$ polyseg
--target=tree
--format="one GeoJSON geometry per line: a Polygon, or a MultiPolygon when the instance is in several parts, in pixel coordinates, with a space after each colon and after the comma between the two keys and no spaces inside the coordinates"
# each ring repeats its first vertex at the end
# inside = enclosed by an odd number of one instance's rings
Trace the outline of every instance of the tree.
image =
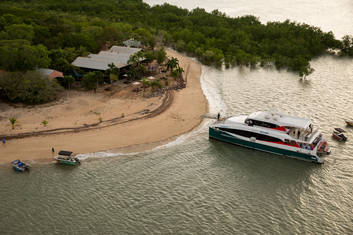
{"type": "Polygon", "coordinates": [[[41,122],[44,127],[46,127],[48,123],[48,121],[44,120],[41,122]]]}
{"type": "Polygon", "coordinates": [[[6,32],[7,32],[8,36],[7,40],[8,39],[10,40],[19,39],[23,39],[31,42],[33,40],[34,36],[34,31],[32,26],[31,25],[21,24],[15,24],[4,27],[6,32]]]}
{"type": "Polygon", "coordinates": [[[110,80],[111,88],[113,87],[113,81],[117,81],[119,78],[120,69],[115,66],[116,65],[112,63],[108,65],[109,69],[108,68],[107,72],[109,75],[110,80]]]}
{"type": "Polygon", "coordinates": [[[73,76],[69,75],[68,76],[64,76],[63,80],[66,87],[70,90],[71,90],[71,87],[74,82],[75,82],[75,78],[73,76]]]}
{"type": "Polygon", "coordinates": [[[94,90],[98,88],[98,84],[103,82],[103,74],[101,72],[95,71],[97,72],[92,72],[86,73],[83,77],[82,82],[83,88],[84,86],[87,90],[91,90],[94,89],[94,90]]]}
{"type": "Polygon", "coordinates": [[[29,42],[25,40],[2,40],[0,43],[0,67],[5,70],[10,71],[24,71],[33,70],[36,68],[47,68],[50,63],[50,59],[48,56],[48,52],[45,46],[41,45],[31,46],[29,42]]]}
{"type": "Polygon", "coordinates": [[[177,68],[179,66],[179,62],[177,58],[173,57],[170,59],[169,59],[166,65],[167,66],[167,70],[173,71],[175,69],[173,68],[177,68]]]}
{"type": "Polygon", "coordinates": [[[9,118],[10,123],[13,130],[15,127],[15,123],[16,125],[17,121],[16,117],[13,117],[9,118]]]}
{"type": "Polygon", "coordinates": [[[144,51],[143,54],[143,58],[145,58],[145,60],[149,63],[153,62],[155,59],[156,58],[155,53],[154,51],[144,51]]]}
{"type": "Polygon", "coordinates": [[[179,78],[181,75],[182,77],[182,73],[184,72],[184,69],[178,66],[174,71],[176,72],[176,76],[179,78]]]}
{"type": "Polygon", "coordinates": [[[342,42],[342,46],[341,53],[342,55],[353,56],[353,36],[345,35],[343,38],[342,42]]]}
{"type": "Polygon", "coordinates": [[[155,58],[157,59],[157,63],[160,64],[161,64],[165,61],[166,57],[166,53],[164,49],[165,48],[161,48],[161,49],[155,51],[155,58]]]}
{"type": "Polygon", "coordinates": [[[154,88],[162,88],[162,86],[159,80],[155,80],[150,83],[151,86],[153,91],[156,89],[154,88]]]}
{"type": "Polygon", "coordinates": [[[6,98],[12,102],[22,102],[28,104],[35,104],[48,102],[56,99],[58,94],[62,89],[59,85],[54,79],[50,80],[39,73],[34,71],[29,71],[24,73],[20,72],[10,72],[3,74],[0,78],[0,85],[6,98]]]}
{"type": "Polygon", "coordinates": [[[141,51],[140,51],[136,53],[132,55],[131,55],[128,61],[131,65],[131,66],[128,73],[130,78],[134,79],[138,79],[143,76],[146,72],[146,70],[144,66],[140,63],[144,58],[144,53],[141,51]]]}
{"type": "Polygon", "coordinates": [[[146,91],[144,90],[152,84],[150,83],[152,82],[148,81],[144,76],[141,81],[143,85],[143,91],[146,91]]]}

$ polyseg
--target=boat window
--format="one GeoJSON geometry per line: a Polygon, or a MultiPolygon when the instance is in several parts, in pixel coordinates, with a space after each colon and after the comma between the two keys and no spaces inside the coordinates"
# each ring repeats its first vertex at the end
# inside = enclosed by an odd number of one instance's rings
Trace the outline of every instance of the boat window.
{"type": "Polygon", "coordinates": [[[258,140],[266,141],[271,142],[283,142],[281,139],[274,137],[262,134],[252,132],[243,130],[240,130],[228,128],[218,128],[221,130],[235,134],[241,136],[248,138],[254,137],[258,140]]]}
{"type": "Polygon", "coordinates": [[[254,125],[260,126],[268,128],[276,128],[281,127],[277,125],[272,123],[262,121],[256,120],[252,120],[254,125]]]}
{"type": "Polygon", "coordinates": [[[320,141],[322,137],[321,133],[320,135],[316,137],[312,144],[315,146],[316,146],[319,141],[320,141]]]}

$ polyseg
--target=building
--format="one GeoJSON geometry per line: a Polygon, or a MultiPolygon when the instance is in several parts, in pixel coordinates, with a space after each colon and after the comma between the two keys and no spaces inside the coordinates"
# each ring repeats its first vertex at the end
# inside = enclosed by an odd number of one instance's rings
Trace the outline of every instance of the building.
{"type": "Polygon", "coordinates": [[[134,47],[138,48],[142,46],[141,42],[136,40],[133,39],[135,38],[130,38],[132,39],[129,39],[123,42],[123,44],[127,47],[134,47]]]}
{"type": "Polygon", "coordinates": [[[136,48],[116,46],[112,46],[109,51],[101,51],[97,54],[91,54],[86,57],[77,57],[71,64],[75,66],[90,71],[94,70],[105,71],[109,69],[109,64],[114,64],[118,69],[124,68],[129,66],[128,61],[131,55],[135,54],[141,50],[140,48],[136,48]]]}
{"type": "Polygon", "coordinates": [[[63,73],[55,70],[45,68],[42,68],[35,70],[40,73],[42,76],[47,77],[50,79],[58,78],[62,78],[64,77],[63,73]]]}

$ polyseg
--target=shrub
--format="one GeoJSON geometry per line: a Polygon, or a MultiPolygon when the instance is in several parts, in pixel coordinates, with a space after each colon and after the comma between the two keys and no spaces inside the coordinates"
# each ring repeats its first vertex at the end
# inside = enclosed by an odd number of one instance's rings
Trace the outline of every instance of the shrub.
{"type": "Polygon", "coordinates": [[[10,119],[9,117],[10,124],[11,122],[12,129],[14,129],[15,125],[17,122],[17,118],[15,117],[11,117],[10,119]]]}
{"type": "Polygon", "coordinates": [[[47,78],[42,77],[40,73],[33,71],[29,71],[24,73],[20,72],[10,72],[6,73],[0,77],[0,87],[4,91],[2,92],[6,99],[7,99],[11,102],[22,102],[28,104],[35,104],[48,102],[56,99],[58,92],[62,90],[62,89],[55,80],[50,80],[47,78]]]}
{"type": "Polygon", "coordinates": [[[98,88],[98,84],[102,83],[104,78],[103,77],[103,73],[99,72],[95,71],[97,72],[90,72],[84,75],[82,81],[82,85],[88,90],[90,90],[98,88]]]}
{"type": "Polygon", "coordinates": [[[151,86],[153,91],[155,91],[156,88],[160,88],[158,89],[162,88],[162,86],[159,80],[155,80],[151,82],[151,86]]]}
{"type": "Polygon", "coordinates": [[[42,123],[44,127],[46,127],[48,123],[48,121],[44,120],[40,123],[42,123]]]}

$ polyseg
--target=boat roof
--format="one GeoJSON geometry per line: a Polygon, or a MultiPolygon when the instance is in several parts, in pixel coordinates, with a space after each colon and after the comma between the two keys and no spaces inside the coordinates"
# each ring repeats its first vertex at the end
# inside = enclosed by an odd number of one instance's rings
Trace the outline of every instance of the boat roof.
{"type": "Polygon", "coordinates": [[[69,151],[66,151],[62,150],[57,153],[60,155],[69,156],[74,152],[69,151]]]}
{"type": "Polygon", "coordinates": [[[311,120],[309,119],[287,115],[282,113],[278,113],[265,111],[259,111],[249,115],[248,118],[251,119],[266,122],[273,123],[280,126],[291,127],[299,128],[304,129],[308,128],[310,124],[312,124],[311,120]]]}

